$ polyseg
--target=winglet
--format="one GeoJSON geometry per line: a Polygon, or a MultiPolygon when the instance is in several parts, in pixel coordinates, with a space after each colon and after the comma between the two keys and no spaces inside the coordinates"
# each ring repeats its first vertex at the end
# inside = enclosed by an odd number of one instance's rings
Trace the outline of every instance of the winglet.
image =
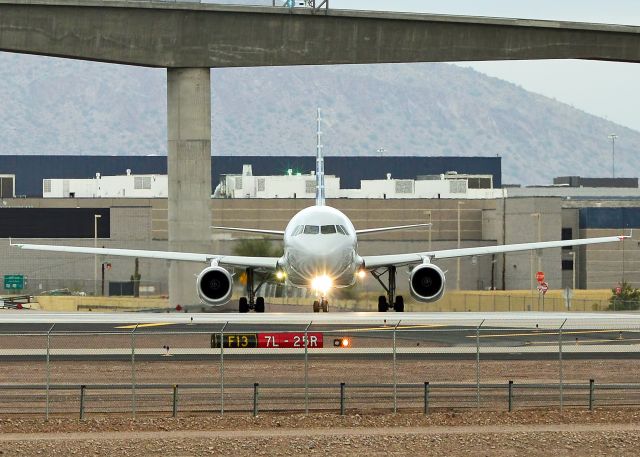
{"type": "Polygon", "coordinates": [[[620,241],[624,241],[622,240],[629,238],[630,240],[633,236],[633,229],[630,229],[630,231],[629,235],[621,235],[618,237],[620,241]]]}

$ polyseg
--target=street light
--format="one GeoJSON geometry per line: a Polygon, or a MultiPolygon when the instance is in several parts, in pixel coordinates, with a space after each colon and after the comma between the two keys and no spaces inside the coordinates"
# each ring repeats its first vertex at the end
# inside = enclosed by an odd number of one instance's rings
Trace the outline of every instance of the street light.
{"type": "Polygon", "coordinates": [[[612,145],[612,178],[615,178],[615,140],[616,140],[618,136],[616,134],[612,133],[608,135],[608,138],[611,139],[612,145]]]}
{"type": "Polygon", "coordinates": [[[576,263],[575,265],[576,260],[575,251],[570,251],[569,254],[572,258],[572,290],[575,290],[576,286],[576,263]]]}
{"type": "Polygon", "coordinates": [[[429,222],[428,231],[428,248],[430,252],[432,248],[432,214],[430,210],[427,211],[425,211],[425,213],[428,217],[428,224],[429,222]]]}
{"type": "MultiPolygon", "coordinates": [[[[458,201],[457,204],[457,248],[460,249],[461,247],[461,217],[460,219],[461,211],[461,206],[465,203],[462,201],[458,201]]],[[[460,291],[460,270],[461,266],[460,257],[458,256],[456,260],[457,266],[457,270],[456,289],[460,291]]]]}
{"type": "MultiPolygon", "coordinates": [[[[97,254],[94,254],[94,296],[97,296],[97,283],[98,269],[98,265],[97,254]]],[[[94,214],[94,248],[97,248],[98,228],[98,220],[102,216],[98,214],[94,214]]]]}

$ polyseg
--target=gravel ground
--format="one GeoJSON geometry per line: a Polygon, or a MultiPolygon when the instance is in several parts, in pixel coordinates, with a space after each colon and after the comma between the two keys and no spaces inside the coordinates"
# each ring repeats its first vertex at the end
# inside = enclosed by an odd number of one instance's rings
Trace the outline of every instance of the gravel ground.
{"type": "Polygon", "coordinates": [[[0,455],[39,455],[148,456],[231,455],[238,456],[271,455],[334,455],[375,456],[379,455],[544,456],[552,454],[559,456],[605,455],[634,456],[640,454],[640,410],[604,410],[593,411],[521,411],[513,413],[493,412],[441,412],[426,416],[416,414],[339,416],[330,414],[298,415],[266,415],[255,418],[246,415],[194,416],[175,419],[142,417],[137,420],[109,417],[80,421],[76,419],[55,418],[47,422],[36,419],[0,419],[0,455]]]}

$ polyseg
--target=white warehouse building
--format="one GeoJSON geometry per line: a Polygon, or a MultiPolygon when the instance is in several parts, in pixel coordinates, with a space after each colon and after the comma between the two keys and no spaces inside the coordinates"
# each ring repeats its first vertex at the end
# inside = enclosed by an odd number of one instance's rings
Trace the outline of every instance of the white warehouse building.
{"type": "MultiPolygon", "coordinates": [[[[341,189],[340,178],[333,175],[325,175],[326,198],[375,198],[388,199],[411,198],[464,198],[475,199],[498,198],[503,196],[503,189],[494,189],[492,175],[471,175],[449,172],[445,174],[424,176],[417,179],[395,179],[388,173],[386,179],[361,181],[360,189],[341,189]]],[[[242,174],[233,174],[223,175],[220,185],[216,189],[214,196],[221,198],[314,198],[316,182],[314,171],[309,174],[293,173],[291,169],[284,176],[253,176],[251,165],[244,165],[242,174]]]]}
{"type": "Polygon", "coordinates": [[[102,176],[97,172],[95,178],[87,179],[43,179],[43,198],[168,198],[168,176],[156,174],[148,175],[140,175],[132,174],[128,168],[125,175],[117,176],[102,176]]]}
{"type": "MultiPolygon", "coordinates": [[[[369,199],[490,199],[504,197],[503,189],[493,189],[492,175],[472,175],[449,172],[445,174],[423,176],[416,179],[395,179],[388,173],[385,179],[361,181],[359,189],[341,189],[340,178],[334,175],[325,175],[326,198],[369,199]]],[[[43,179],[43,197],[48,198],[168,198],[168,175],[137,175],[128,170],[125,176],[103,176],[99,173],[92,179],[43,179]]],[[[246,198],[269,199],[279,198],[290,199],[311,199],[315,198],[316,180],[314,171],[308,174],[294,173],[290,169],[286,175],[264,176],[253,176],[251,165],[243,165],[242,174],[231,174],[223,175],[212,196],[216,198],[242,199],[246,198]]]]}

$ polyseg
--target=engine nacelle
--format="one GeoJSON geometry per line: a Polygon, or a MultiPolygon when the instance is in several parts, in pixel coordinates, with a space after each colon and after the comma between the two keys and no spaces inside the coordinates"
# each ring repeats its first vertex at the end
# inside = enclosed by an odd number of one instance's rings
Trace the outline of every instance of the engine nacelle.
{"type": "Polygon", "coordinates": [[[431,264],[423,264],[415,267],[411,272],[410,279],[410,287],[411,295],[417,300],[423,302],[433,302],[439,300],[442,296],[445,290],[445,276],[443,271],[435,265],[431,264]]]}
{"type": "Polygon", "coordinates": [[[222,305],[228,302],[231,298],[233,286],[233,280],[231,274],[223,268],[216,266],[211,266],[203,270],[198,276],[196,282],[198,294],[203,303],[214,306],[222,305]]]}

